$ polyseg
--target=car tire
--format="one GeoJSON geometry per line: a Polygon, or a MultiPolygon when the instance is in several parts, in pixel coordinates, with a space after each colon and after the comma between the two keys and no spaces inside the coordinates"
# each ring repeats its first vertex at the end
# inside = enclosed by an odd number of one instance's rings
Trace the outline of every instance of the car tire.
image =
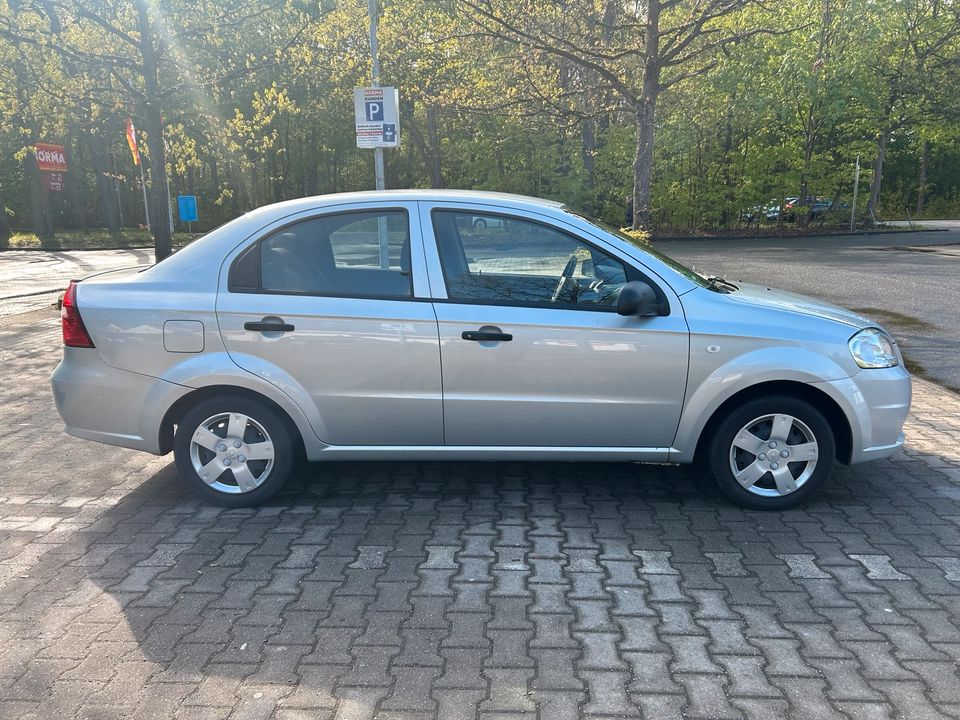
{"type": "Polygon", "coordinates": [[[175,461],[180,477],[191,490],[205,500],[225,507],[244,507],[258,505],[273,497],[290,479],[296,462],[296,445],[288,425],[277,411],[265,403],[242,395],[228,394],[199,402],[186,413],[178,424],[174,442],[175,461]]]}
{"type": "Polygon", "coordinates": [[[487,228],[487,221],[482,218],[476,218],[473,223],[473,231],[481,231],[487,228]]]}
{"type": "Polygon", "coordinates": [[[782,510],[801,504],[818,491],[830,476],[836,445],[830,424],[821,412],[810,403],[795,397],[771,395],[755,399],[736,407],[723,418],[712,434],[705,458],[710,472],[725,495],[741,507],[762,510],[782,510]]]}

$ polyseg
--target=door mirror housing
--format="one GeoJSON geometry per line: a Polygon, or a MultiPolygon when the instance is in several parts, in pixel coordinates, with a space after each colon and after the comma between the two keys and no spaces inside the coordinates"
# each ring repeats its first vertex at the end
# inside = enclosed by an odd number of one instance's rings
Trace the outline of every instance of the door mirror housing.
{"type": "Polygon", "coordinates": [[[623,285],[620,292],[617,308],[618,314],[625,316],[651,317],[661,315],[662,307],[658,301],[655,290],[646,282],[639,280],[632,280],[623,285]]]}

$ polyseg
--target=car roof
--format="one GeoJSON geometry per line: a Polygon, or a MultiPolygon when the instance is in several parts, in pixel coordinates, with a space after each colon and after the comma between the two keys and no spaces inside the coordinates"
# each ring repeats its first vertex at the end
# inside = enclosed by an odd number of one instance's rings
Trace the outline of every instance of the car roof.
{"type": "Polygon", "coordinates": [[[432,189],[349,192],[306,197],[258,207],[215,229],[172,255],[169,259],[150,268],[142,278],[151,280],[175,282],[180,288],[194,282],[198,288],[210,281],[210,264],[220,265],[226,255],[269,227],[307,216],[316,210],[329,209],[335,212],[338,206],[356,206],[368,203],[389,207],[391,202],[423,202],[463,204],[465,212],[481,212],[499,208],[527,211],[555,220],[618,247],[621,252],[646,266],[661,277],[668,275],[674,291],[681,293],[694,288],[695,284],[678,271],[652,256],[648,256],[631,243],[604,233],[599,226],[569,211],[562,202],[516,194],[487,191],[432,189]]]}
{"type": "Polygon", "coordinates": [[[394,201],[442,201],[482,203],[488,201],[513,204],[536,205],[558,209],[565,205],[558,201],[517,194],[489,191],[449,189],[398,189],[396,190],[362,191],[327,194],[300,198],[264,206],[255,210],[295,210],[301,207],[318,207],[328,205],[361,202],[394,201]]]}

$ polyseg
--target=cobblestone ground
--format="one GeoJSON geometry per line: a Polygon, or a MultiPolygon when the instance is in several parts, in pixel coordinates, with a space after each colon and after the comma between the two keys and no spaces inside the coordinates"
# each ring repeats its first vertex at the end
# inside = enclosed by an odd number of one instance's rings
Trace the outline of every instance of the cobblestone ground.
{"type": "Polygon", "coordinates": [[[766,515],[733,508],[691,470],[618,464],[339,464],[315,467],[269,508],[230,511],[204,506],[182,495],[169,458],[158,458],[69,439],[61,434],[46,381],[60,354],[55,321],[47,310],[0,323],[3,433],[0,446],[0,718],[451,718],[685,717],[706,718],[923,718],[960,716],[960,397],[919,381],[906,451],[889,461],[838,471],[831,487],[804,509],[766,515]]]}

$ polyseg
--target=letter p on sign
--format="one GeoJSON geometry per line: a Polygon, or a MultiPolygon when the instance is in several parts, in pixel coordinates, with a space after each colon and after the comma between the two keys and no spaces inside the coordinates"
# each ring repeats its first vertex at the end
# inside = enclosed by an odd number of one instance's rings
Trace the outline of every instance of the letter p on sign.
{"type": "Polygon", "coordinates": [[[365,101],[366,111],[366,120],[370,122],[382,122],[384,118],[383,102],[379,101],[365,101]]]}

